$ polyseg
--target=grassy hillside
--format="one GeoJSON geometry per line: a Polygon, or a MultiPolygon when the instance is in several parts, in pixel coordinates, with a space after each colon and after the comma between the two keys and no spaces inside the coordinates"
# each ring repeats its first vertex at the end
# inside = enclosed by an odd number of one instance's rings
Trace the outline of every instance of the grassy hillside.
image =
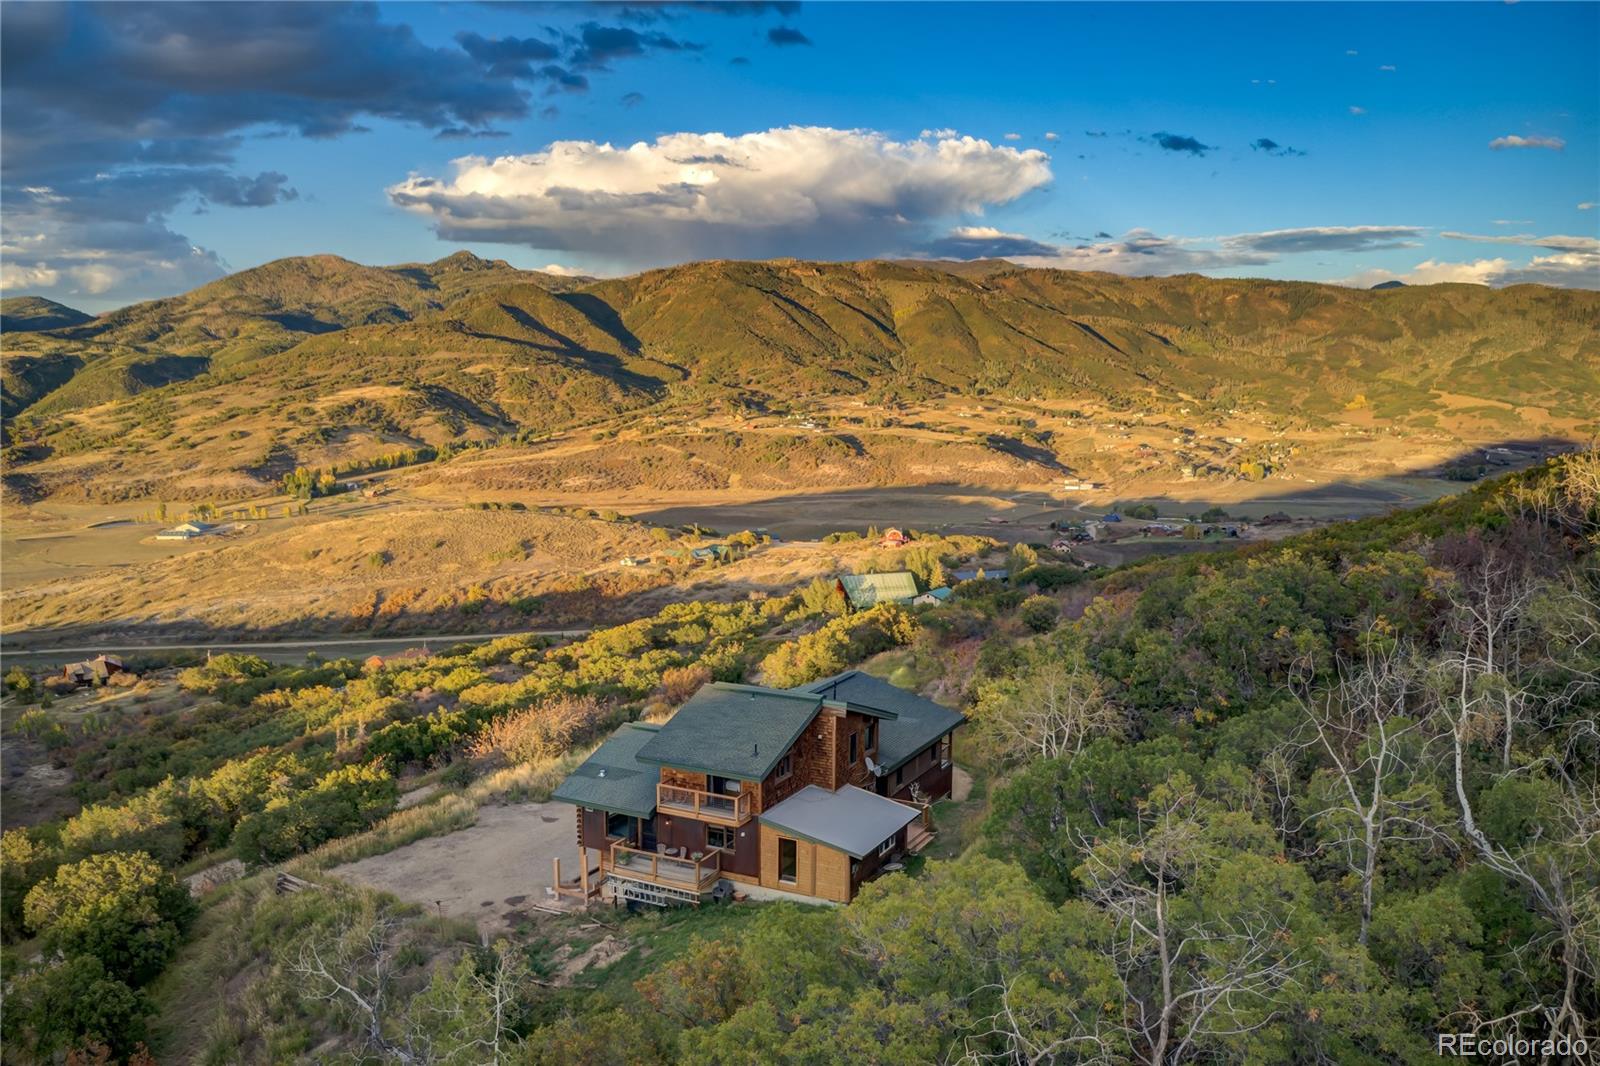
{"type": "Polygon", "coordinates": [[[22,335],[9,349],[5,367],[10,435],[28,448],[14,452],[9,485],[37,494],[104,481],[170,491],[175,480],[198,479],[197,493],[261,483],[295,464],[318,465],[420,444],[529,438],[653,405],[680,422],[708,409],[789,410],[812,401],[847,396],[873,408],[956,394],[1036,401],[1075,401],[1132,411],[1186,404],[1211,413],[1249,406],[1292,424],[1329,427],[1355,412],[1400,427],[1470,426],[1477,435],[1528,436],[1565,430],[1592,415],[1600,386],[1600,294],[1525,285],[1503,290],[1451,284],[1370,292],[1317,284],[1182,277],[1140,279],[982,264],[981,269],[910,263],[704,262],[605,281],[551,277],[460,253],[437,263],[374,269],[329,256],[277,261],[176,297],[124,309],[72,328],[22,335]]]}
{"type": "Polygon", "coordinates": [[[0,332],[6,333],[48,330],[78,325],[91,321],[94,316],[43,297],[22,296],[0,299],[0,332]]]}

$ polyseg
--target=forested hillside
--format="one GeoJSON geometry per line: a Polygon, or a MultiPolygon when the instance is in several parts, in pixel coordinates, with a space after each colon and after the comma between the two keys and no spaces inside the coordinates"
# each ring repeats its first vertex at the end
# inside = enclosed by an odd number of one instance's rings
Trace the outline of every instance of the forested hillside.
{"type": "MultiPolygon", "coordinates": [[[[1018,546],[1011,583],[968,581],[948,606],[841,616],[825,587],[736,604],[683,605],[561,648],[518,637],[369,671],[347,661],[296,668],[225,656],[178,675],[190,701],[138,715],[64,720],[40,704],[6,725],[73,764],[82,812],[4,834],[7,1060],[32,1062],[89,1042],[126,1054],[149,1039],[160,1061],[653,1062],[1416,1063],[1435,1061],[1435,1035],[1600,1040],[1600,732],[1600,455],[1588,451],[1436,504],[1225,554],[1158,559],[1091,578],[1018,546]],[[479,804],[505,794],[539,794],[614,721],[665,715],[709,678],[799,683],[861,662],[968,711],[956,757],[980,779],[973,802],[940,810],[936,856],[871,884],[848,908],[736,904],[671,917],[604,915],[604,928],[638,946],[623,959],[568,980],[553,978],[560,938],[584,936],[579,920],[467,950],[458,927],[328,877],[331,866],[471,823],[479,804]],[[284,863],[322,888],[282,897],[257,873],[192,904],[172,878],[232,855],[257,872],[284,863]],[[444,788],[422,805],[394,814],[397,772],[431,766],[444,788]]],[[[945,565],[971,546],[933,543],[883,564],[945,565]]],[[[32,699],[32,680],[13,673],[9,702],[32,699]]]]}
{"type": "Polygon", "coordinates": [[[462,252],[433,263],[374,269],[329,256],[279,260],[176,297],[128,307],[73,327],[9,335],[3,378],[10,442],[8,485],[32,497],[87,482],[210,476],[233,494],[262,487],[287,470],[443,442],[524,440],[650,406],[668,424],[689,423],[712,407],[791,409],[817,398],[849,396],[877,406],[958,394],[1081,400],[1123,409],[1191,403],[1218,409],[1258,405],[1289,424],[1327,426],[1357,408],[1395,425],[1444,428],[1458,416],[1499,418],[1525,435],[1560,431],[1594,416],[1589,401],[1600,389],[1600,299],[1595,293],[1527,285],[1500,290],[1454,284],[1367,292],[1329,285],[1198,277],[1143,278],[1018,268],[1000,261],[962,269],[927,263],[702,262],[602,282],[521,271],[462,252]]]}

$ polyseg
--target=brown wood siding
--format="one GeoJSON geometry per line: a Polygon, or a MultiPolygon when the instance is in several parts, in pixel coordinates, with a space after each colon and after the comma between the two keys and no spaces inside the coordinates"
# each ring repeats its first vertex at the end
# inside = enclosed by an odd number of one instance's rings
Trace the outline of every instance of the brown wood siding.
{"type": "Polygon", "coordinates": [[[945,798],[950,794],[952,786],[952,769],[948,766],[941,766],[940,742],[936,741],[926,749],[916,754],[899,768],[878,779],[878,790],[881,794],[895,798],[910,799],[912,784],[919,784],[930,800],[945,798]]]}
{"type": "MultiPolygon", "coordinates": [[[[707,825],[695,819],[675,814],[658,814],[656,820],[657,842],[668,847],[683,847],[685,856],[707,851],[707,825]]],[[[760,870],[760,846],[756,823],[752,822],[742,827],[728,830],[734,837],[734,849],[722,852],[721,867],[725,872],[755,878],[760,870]]]]}
{"type": "Polygon", "coordinates": [[[887,856],[880,856],[875,849],[864,858],[856,862],[851,876],[850,895],[852,899],[859,886],[877,875],[883,865],[887,862],[898,852],[903,851],[906,837],[906,830],[903,828],[895,833],[895,846],[887,856]]]}
{"type": "Polygon", "coordinates": [[[607,846],[605,832],[606,812],[591,808],[578,808],[578,842],[580,847],[603,849],[607,846]]]}
{"type": "Polygon", "coordinates": [[[707,774],[697,773],[666,767],[662,767],[660,774],[660,784],[703,791],[707,790],[707,774]]]}
{"type": "MultiPolygon", "coordinates": [[[[898,788],[894,787],[895,774],[891,773],[881,780],[887,783],[884,794],[896,799],[911,800],[913,785],[919,785],[930,802],[946,798],[951,794],[953,783],[953,766],[942,765],[937,758],[925,761],[925,767],[915,776],[907,772],[898,788]]],[[[911,764],[907,764],[907,771],[911,770],[911,764]]]]}
{"type": "Polygon", "coordinates": [[[834,849],[789,836],[764,825],[760,827],[760,883],[765,887],[847,903],[853,894],[850,879],[850,856],[834,849]],[[792,882],[778,880],[778,843],[780,839],[794,840],[796,847],[796,879],[792,882]]]}
{"type": "Polygon", "coordinates": [[[869,790],[874,790],[874,778],[866,763],[866,755],[876,755],[877,748],[868,751],[865,746],[865,732],[867,723],[874,719],[852,712],[841,715],[835,714],[827,716],[835,720],[834,773],[833,790],[849,783],[869,790]],[[853,734],[856,738],[857,756],[855,763],[850,762],[850,738],[853,734]]]}

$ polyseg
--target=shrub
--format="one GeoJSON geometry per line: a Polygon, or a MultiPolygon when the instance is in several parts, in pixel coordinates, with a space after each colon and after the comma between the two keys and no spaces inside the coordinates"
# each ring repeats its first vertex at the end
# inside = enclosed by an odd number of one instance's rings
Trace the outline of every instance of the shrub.
{"type": "Polygon", "coordinates": [[[141,852],[113,852],[93,856],[63,867],[28,892],[23,906],[27,925],[42,934],[47,947],[68,956],[88,955],[100,961],[110,977],[138,986],[155,977],[175,951],[181,934],[196,914],[196,906],[185,889],[148,854],[141,852]]]}
{"type": "Polygon", "coordinates": [[[515,763],[532,763],[560,756],[577,744],[595,735],[610,717],[610,711],[591,696],[566,696],[550,699],[491,721],[473,740],[469,750],[474,757],[498,753],[515,763]]]}
{"type": "Polygon", "coordinates": [[[1024,600],[1021,607],[1021,618],[1024,624],[1034,631],[1040,633],[1048,632],[1054,629],[1059,619],[1060,609],[1055,600],[1045,595],[1033,595],[1024,600]]]}

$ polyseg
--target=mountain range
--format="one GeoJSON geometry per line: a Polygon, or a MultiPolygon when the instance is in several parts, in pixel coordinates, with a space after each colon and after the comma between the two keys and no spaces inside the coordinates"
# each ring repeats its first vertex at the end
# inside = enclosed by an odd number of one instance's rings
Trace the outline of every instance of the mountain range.
{"type": "Polygon", "coordinates": [[[707,409],[796,410],[815,400],[848,396],[877,407],[955,395],[1089,402],[1111,410],[1194,404],[1264,404],[1291,420],[1329,425],[1355,405],[1402,424],[1429,426],[1459,410],[1497,404],[1521,430],[1593,418],[1600,391],[1600,293],[1529,285],[1498,289],[1456,284],[1361,290],[1323,284],[1184,276],[1146,278],[1021,268],[1008,263],[707,261],[605,280],[535,272],[460,252],[436,262],[373,268],[328,255],[278,260],[171,298],[136,304],[94,318],[36,297],[5,300],[3,379],[8,489],[30,499],[90,480],[112,495],[179,492],[185,475],[209,477],[203,491],[235,495],[257,490],[296,465],[351,464],[411,446],[531,439],[648,408],[659,420],[678,424],[707,409]]]}

